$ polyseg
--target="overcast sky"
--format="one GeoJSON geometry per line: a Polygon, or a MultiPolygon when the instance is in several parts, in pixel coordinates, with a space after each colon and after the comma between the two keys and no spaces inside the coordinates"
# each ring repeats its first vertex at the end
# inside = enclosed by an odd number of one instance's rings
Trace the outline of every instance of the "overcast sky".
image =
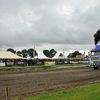
{"type": "Polygon", "coordinates": [[[65,49],[66,54],[74,50],[78,50],[83,53],[84,49],[86,52],[94,48],[94,38],[93,36],[100,27],[100,0],[0,0],[0,48],[1,50],[5,50],[9,48],[12,48],[18,51],[19,50],[33,48],[34,44],[37,51],[37,52],[41,52],[45,49],[54,49],[59,52],[61,52],[65,49]]]}

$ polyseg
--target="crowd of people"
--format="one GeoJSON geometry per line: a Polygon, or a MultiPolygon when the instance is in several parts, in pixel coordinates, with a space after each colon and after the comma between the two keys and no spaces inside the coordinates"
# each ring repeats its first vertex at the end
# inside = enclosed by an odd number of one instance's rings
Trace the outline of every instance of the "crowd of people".
{"type": "MultiPolygon", "coordinates": [[[[0,63],[4,63],[5,66],[29,66],[40,65],[44,65],[45,60],[47,62],[55,62],[56,66],[58,64],[68,64],[73,61],[75,62],[84,61],[84,59],[79,60],[78,58],[78,60],[68,59],[0,59],[0,63]]],[[[85,59],[85,61],[88,61],[88,59],[85,59]]]]}

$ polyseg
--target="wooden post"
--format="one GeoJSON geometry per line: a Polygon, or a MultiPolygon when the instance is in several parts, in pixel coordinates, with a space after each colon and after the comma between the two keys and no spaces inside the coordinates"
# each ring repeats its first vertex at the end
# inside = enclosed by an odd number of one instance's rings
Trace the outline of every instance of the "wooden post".
{"type": "Polygon", "coordinates": [[[6,100],[8,100],[8,88],[9,87],[5,86],[5,90],[6,100]]]}

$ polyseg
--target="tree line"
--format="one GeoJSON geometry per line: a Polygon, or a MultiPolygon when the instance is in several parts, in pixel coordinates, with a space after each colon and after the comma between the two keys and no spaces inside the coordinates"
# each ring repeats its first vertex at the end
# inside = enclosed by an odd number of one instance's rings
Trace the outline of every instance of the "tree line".
{"type": "Polygon", "coordinates": [[[18,55],[18,56],[25,57],[25,58],[29,55],[32,59],[33,56],[38,56],[38,55],[37,51],[32,48],[28,49],[29,50],[25,49],[21,50],[22,51],[17,51],[11,48],[7,49],[7,51],[9,51],[18,55]],[[34,55],[33,54],[34,51],[34,55]]]}
{"type": "MultiPolygon", "coordinates": [[[[29,57],[33,58],[33,56],[37,56],[38,56],[38,55],[37,51],[32,48],[28,49],[29,50],[25,49],[21,50],[22,51],[17,51],[11,48],[7,49],[7,51],[9,51],[18,55],[19,56],[27,58],[27,56],[31,56],[29,57]],[[33,54],[34,51],[34,55],[33,54]]],[[[43,50],[44,55],[49,58],[51,58],[55,56],[57,52],[58,51],[56,51],[53,49],[49,50],[51,51],[47,50],[43,50]]],[[[78,56],[76,55],[81,55],[83,54],[78,51],[73,51],[75,52],[69,53],[70,54],[66,57],[71,58],[78,56]]],[[[62,52],[61,54],[60,52],[59,56],[63,56],[62,52]]]]}
{"type": "MultiPolygon", "coordinates": [[[[18,55],[19,56],[27,58],[27,56],[31,56],[29,57],[33,58],[33,56],[38,56],[38,55],[37,51],[32,48],[31,48],[27,50],[28,49],[24,49],[21,51],[17,51],[11,48],[7,49],[7,51],[9,51],[18,55]],[[33,53],[34,51],[34,55],[33,53]]],[[[58,51],[56,51],[53,49],[49,50],[51,51],[47,50],[43,50],[43,52],[46,57],[50,58],[54,57],[57,52],[58,51]]]]}

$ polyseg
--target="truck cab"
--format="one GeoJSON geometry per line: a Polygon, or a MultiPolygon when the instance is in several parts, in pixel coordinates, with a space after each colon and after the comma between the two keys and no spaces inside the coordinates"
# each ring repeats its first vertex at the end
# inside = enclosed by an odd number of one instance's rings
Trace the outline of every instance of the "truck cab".
{"type": "Polygon", "coordinates": [[[94,69],[98,69],[99,66],[100,68],[100,45],[96,45],[94,49],[94,50],[89,51],[91,52],[90,57],[90,66],[94,68],[94,69]]]}

